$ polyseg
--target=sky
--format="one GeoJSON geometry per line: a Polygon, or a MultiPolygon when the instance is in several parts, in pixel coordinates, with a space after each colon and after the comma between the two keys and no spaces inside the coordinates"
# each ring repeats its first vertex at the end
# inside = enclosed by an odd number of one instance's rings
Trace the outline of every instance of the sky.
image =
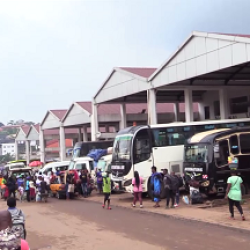
{"type": "Polygon", "coordinates": [[[92,0],[70,1],[34,0],[30,1],[20,0],[0,0],[0,76],[1,98],[0,121],[5,123],[11,120],[23,119],[28,121],[41,122],[48,109],[68,109],[74,101],[91,101],[93,97],[114,67],[124,66],[129,67],[159,67],[184,41],[194,30],[199,31],[250,34],[250,0],[128,0],[98,1],[92,0]]]}

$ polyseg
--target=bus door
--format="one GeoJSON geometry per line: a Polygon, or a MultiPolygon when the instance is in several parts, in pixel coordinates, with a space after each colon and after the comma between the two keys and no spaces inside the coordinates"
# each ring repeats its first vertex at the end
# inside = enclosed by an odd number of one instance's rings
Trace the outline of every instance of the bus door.
{"type": "Polygon", "coordinates": [[[138,171],[141,177],[147,177],[151,175],[151,168],[154,164],[152,153],[152,147],[150,138],[149,129],[142,129],[135,135],[133,143],[133,161],[134,171],[138,171]]]}

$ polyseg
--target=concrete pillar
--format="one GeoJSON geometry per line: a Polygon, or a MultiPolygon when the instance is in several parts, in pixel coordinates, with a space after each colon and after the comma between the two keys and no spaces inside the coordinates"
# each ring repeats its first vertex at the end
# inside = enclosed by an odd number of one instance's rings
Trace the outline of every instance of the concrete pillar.
{"type": "Polygon", "coordinates": [[[26,156],[26,160],[28,166],[30,162],[30,142],[31,141],[27,140],[25,142],[26,156]]]}
{"type": "Polygon", "coordinates": [[[148,123],[149,125],[156,124],[157,124],[157,118],[156,101],[156,94],[155,89],[151,89],[147,91],[147,98],[148,114],[148,123]]]}
{"type": "Polygon", "coordinates": [[[44,136],[44,132],[40,126],[39,131],[39,140],[40,156],[40,161],[44,163],[45,163],[45,145],[44,136]]]}
{"type": "Polygon", "coordinates": [[[187,88],[185,90],[184,88],[184,93],[185,109],[185,121],[188,122],[192,122],[193,120],[193,105],[192,90],[187,88]]]}
{"type": "Polygon", "coordinates": [[[92,104],[92,108],[91,123],[91,141],[95,141],[97,140],[98,126],[98,120],[97,107],[97,103],[96,105],[93,99],[92,104]]]}
{"type": "Polygon", "coordinates": [[[15,140],[15,159],[18,160],[19,158],[19,150],[18,145],[19,145],[17,140],[15,140]]]}
{"type": "Polygon", "coordinates": [[[221,119],[228,119],[229,114],[228,110],[229,110],[228,106],[229,106],[228,104],[227,93],[225,89],[220,89],[219,92],[220,109],[220,115],[221,119]]]}
{"type": "Polygon", "coordinates": [[[60,142],[60,160],[63,161],[66,159],[66,153],[65,138],[65,133],[64,128],[61,124],[60,128],[59,135],[60,140],[59,138],[60,142]]]}
{"type": "Polygon", "coordinates": [[[198,103],[199,118],[200,122],[201,121],[205,120],[205,113],[204,104],[202,103],[198,103]]]}
{"type": "Polygon", "coordinates": [[[79,128],[78,135],[78,142],[81,142],[82,140],[82,135],[81,128],[79,128]]]}
{"type": "Polygon", "coordinates": [[[174,103],[174,107],[175,121],[178,122],[180,118],[178,117],[180,116],[179,109],[179,103],[174,103]]]}
{"type": "Polygon", "coordinates": [[[88,141],[88,135],[87,130],[87,126],[83,126],[83,140],[84,142],[88,141]]]}
{"type": "Polygon", "coordinates": [[[105,125],[105,132],[108,133],[110,132],[109,125],[105,125]]]}
{"type": "Polygon", "coordinates": [[[124,103],[120,104],[120,113],[121,117],[120,124],[120,130],[125,128],[127,127],[127,123],[126,110],[126,105],[127,104],[124,103]]]}

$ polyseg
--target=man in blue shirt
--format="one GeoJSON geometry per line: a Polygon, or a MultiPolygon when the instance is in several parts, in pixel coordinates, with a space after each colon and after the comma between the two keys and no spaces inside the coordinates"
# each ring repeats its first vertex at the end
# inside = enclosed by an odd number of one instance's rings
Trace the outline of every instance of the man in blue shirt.
{"type": "Polygon", "coordinates": [[[24,184],[23,176],[18,176],[17,179],[17,183],[18,187],[19,187],[24,184]]]}

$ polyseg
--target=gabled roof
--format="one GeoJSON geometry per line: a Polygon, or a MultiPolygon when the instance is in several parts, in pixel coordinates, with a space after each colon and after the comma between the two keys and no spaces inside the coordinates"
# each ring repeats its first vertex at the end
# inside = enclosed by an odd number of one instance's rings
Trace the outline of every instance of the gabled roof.
{"type": "Polygon", "coordinates": [[[34,124],[36,125],[31,125],[28,133],[27,132],[27,137],[28,137],[30,133],[34,128],[35,132],[37,132],[39,135],[39,124],[34,124]]]}
{"type": "Polygon", "coordinates": [[[26,138],[31,128],[31,126],[27,125],[22,125],[24,126],[20,126],[20,128],[16,136],[16,140],[18,141],[22,141],[26,140],[26,138]]]}
{"type": "Polygon", "coordinates": [[[152,81],[162,70],[164,68],[173,60],[176,56],[189,42],[192,38],[197,37],[201,37],[214,39],[218,39],[222,41],[235,42],[235,43],[238,42],[250,43],[250,35],[246,34],[237,34],[217,33],[211,33],[194,31],[184,42],[159,68],[149,77],[149,81],[152,81]]]}
{"type": "Polygon", "coordinates": [[[94,97],[94,99],[96,98],[101,91],[109,81],[113,75],[117,72],[118,72],[124,75],[130,76],[139,81],[147,83],[147,78],[157,69],[155,68],[150,68],[144,67],[146,68],[128,67],[114,67],[111,72],[108,76],[107,78],[101,86],[94,97]]]}
{"type": "Polygon", "coordinates": [[[50,110],[50,112],[54,114],[58,119],[62,120],[62,119],[66,113],[68,111],[66,110],[50,110]]]}
{"type": "Polygon", "coordinates": [[[48,110],[46,114],[41,123],[41,127],[42,125],[43,127],[44,123],[49,115],[52,115],[55,119],[56,120],[59,122],[62,120],[65,115],[67,111],[68,110],[64,109],[62,110],[48,110]]]}
{"type": "Polygon", "coordinates": [[[118,67],[123,70],[139,76],[146,78],[150,77],[157,69],[158,68],[142,68],[126,67],[118,67]]]}

